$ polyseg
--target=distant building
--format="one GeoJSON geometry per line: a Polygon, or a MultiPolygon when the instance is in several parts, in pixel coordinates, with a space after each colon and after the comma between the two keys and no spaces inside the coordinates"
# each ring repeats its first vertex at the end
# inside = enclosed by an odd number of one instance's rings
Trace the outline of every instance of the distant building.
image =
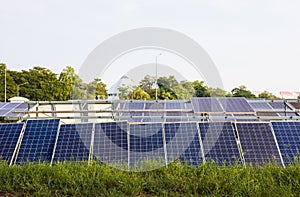
{"type": "Polygon", "coordinates": [[[123,76],[114,84],[109,88],[107,92],[108,96],[108,100],[119,100],[119,91],[118,89],[123,79],[128,79],[128,77],[124,75],[125,76],[123,76]]]}

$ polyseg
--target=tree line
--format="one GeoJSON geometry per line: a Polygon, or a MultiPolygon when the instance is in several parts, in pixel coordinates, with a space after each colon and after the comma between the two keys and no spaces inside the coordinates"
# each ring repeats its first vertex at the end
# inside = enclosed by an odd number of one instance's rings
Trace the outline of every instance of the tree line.
{"type": "MultiPolygon", "coordinates": [[[[19,71],[8,70],[5,64],[0,64],[0,101],[4,101],[4,95],[5,71],[6,73],[6,99],[17,96],[24,97],[36,101],[64,101],[72,99],[107,99],[107,85],[103,83],[101,79],[97,78],[88,83],[84,82],[75,72],[74,68],[70,66],[66,66],[61,73],[57,74],[46,68],[38,66],[34,66],[32,69],[19,71]]],[[[254,94],[243,85],[233,89],[229,92],[226,91],[220,88],[211,88],[205,85],[204,81],[177,81],[174,76],[163,77],[157,78],[157,84],[154,77],[147,75],[136,86],[122,84],[118,89],[120,99],[152,100],[156,99],[156,88],[157,90],[157,99],[163,100],[188,99],[192,97],[234,97],[257,98],[254,94]]],[[[265,91],[258,96],[260,98],[276,98],[273,94],[267,91],[265,91]]]]}

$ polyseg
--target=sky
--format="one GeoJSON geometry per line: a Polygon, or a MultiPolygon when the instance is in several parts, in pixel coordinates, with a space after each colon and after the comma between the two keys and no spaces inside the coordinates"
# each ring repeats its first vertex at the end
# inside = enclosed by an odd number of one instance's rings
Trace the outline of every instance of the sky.
{"type": "MultiPolygon", "coordinates": [[[[149,1],[135,0],[113,0],[109,1],[99,0],[67,0],[63,1],[55,0],[29,0],[23,1],[9,0],[0,0],[0,62],[7,63],[8,69],[15,70],[29,69],[37,65],[45,67],[57,73],[61,72],[64,67],[71,65],[78,71],[91,51],[105,40],[118,33],[136,28],[149,27],[158,27],[171,29],[183,33],[197,42],[206,50],[216,66],[223,82],[223,88],[228,91],[243,84],[252,91],[267,90],[276,93],[283,90],[292,91],[300,91],[300,74],[300,1],[294,0],[188,0],[153,0],[149,1]]],[[[141,64],[154,63],[146,58],[141,64]]],[[[164,60],[163,64],[168,65],[168,61],[164,60]]]]}

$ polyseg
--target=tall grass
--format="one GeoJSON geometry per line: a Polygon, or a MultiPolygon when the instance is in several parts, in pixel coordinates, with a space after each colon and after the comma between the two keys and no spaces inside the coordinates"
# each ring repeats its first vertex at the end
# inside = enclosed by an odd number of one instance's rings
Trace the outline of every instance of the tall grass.
{"type": "Polygon", "coordinates": [[[165,167],[156,170],[145,172],[137,172],[121,171],[106,165],[97,163],[93,163],[89,165],[84,163],[58,163],[51,167],[48,163],[41,163],[37,164],[29,163],[19,166],[9,166],[5,163],[0,163],[0,196],[107,196],[208,196],[300,196],[300,167],[298,164],[283,168],[272,165],[266,165],[262,167],[256,166],[252,166],[242,167],[237,165],[230,167],[218,167],[212,164],[205,163],[198,167],[191,167],[177,163],[173,163],[165,167]]]}

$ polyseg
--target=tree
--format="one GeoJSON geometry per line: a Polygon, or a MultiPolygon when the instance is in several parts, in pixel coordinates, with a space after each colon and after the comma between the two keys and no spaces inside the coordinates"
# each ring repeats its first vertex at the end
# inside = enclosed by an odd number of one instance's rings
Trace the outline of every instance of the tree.
{"type": "Polygon", "coordinates": [[[158,82],[159,90],[158,95],[158,99],[163,100],[173,100],[177,99],[177,95],[176,95],[175,91],[166,85],[159,83],[158,82]]]}
{"type": "Polygon", "coordinates": [[[5,64],[0,64],[0,100],[3,101],[4,101],[5,93],[5,71],[6,73],[6,99],[8,99],[12,97],[17,96],[17,85],[14,81],[12,76],[10,74],[9,70],[6,70],[7,68],[5,64]]]}
{"type": "Polygon", "coordinates": [[[194,96],[197,97],[209,97],[210,95],[209,90],[208,92],[208,88],[205,84],[204,86],[204,81],[199,81],[197,80],[193,82],[193,85],[195,92],[194,96]]]}
{"type": "Polygon", "coordinates": [[[231,97],[232,95],[224,90],[220,88],[208,88],[208,92],[209,91],[211,97],[231,97]]]}
{"type": "Polygon", "coordinates": [[[252,98],[256,98],[256,97],[251,91],[247,90],[246,86],[242,85],[237,88],[232,89],[231,94],[232,92],[233,97],[239,97],[252,98]]]}
{"type": "Polygon", "coordinates": [[[265,98],[269,99],[278,98],[270,92],[266,91],[264,91],[257,96],[260,98],[265,98]]]}
{"type": "Polygon", "coordinates": [[[140,87],[136,87],[133,91],[131,95],[131,99],[138,100],[150,100],[150,95],[140,87]]]}
{"type": "Polygon", "coordinates": [[[88,85],[88,94],[92,95],[97,98],[100,99],[106,99],[107,97],[107,95],[106,84],[103,83],[100,78],[96,78],[95,80],[88,85]],[[89,91],[89,87],[91,87],[91,91],[89,91]]]}
{"type": "Polygon", "coordinates": [[[132,90],[133,92],[133,87],[132,87],[128,85],[122,84],[121,87],[120,85],[118,89],[119,93],[119,99],[124,100],[129,100],[131,98],[132,90]]]}
{"type": "Polygon", "coordinates": [[[72,89],[73,89],[75,84],[75,80],[79,78],[75,73],[74,67],[68,66],[67,67],[63,69],[64,70],[60,73],[59,80],[59,86],[58,91],[56,97],[57,100],[65,101],[69,99],[71,99],[72,94],[71,96],[72,89]]]}

